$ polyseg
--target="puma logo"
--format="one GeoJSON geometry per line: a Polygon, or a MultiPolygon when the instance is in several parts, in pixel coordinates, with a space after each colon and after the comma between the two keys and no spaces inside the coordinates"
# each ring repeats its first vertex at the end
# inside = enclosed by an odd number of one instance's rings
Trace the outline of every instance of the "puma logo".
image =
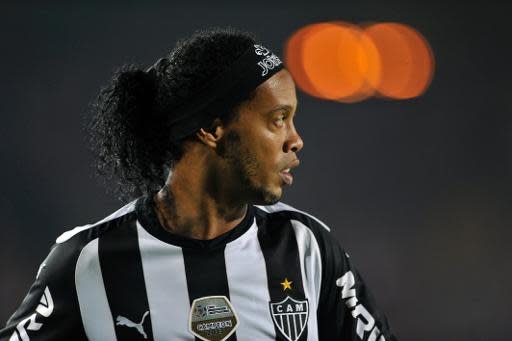
{"type": "Polygon", "coordinates": [[[147,335],[144,330],[143,328],[143,324],[146,317],[149,313],[147,310],[144,314],[140,323],[135,323],[133,322],[129,319],[125,317],[119,315],[116,319],[116,325],[131,327],[135,328],[144,338],[145,339],[147,339],[147,335]]]}

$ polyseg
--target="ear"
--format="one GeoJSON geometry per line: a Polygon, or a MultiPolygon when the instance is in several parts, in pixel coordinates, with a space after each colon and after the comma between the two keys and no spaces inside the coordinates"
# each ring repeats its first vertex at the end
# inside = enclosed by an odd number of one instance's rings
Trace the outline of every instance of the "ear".
{"type": "Polygon", "coordinates": [[[211,129],[206,130],[202,127],[196,134],[197,138],[206,145],[216,149],[218,142],[222,137],[224,133],[224,129],[220,121],[215,120],[211,129]]]}

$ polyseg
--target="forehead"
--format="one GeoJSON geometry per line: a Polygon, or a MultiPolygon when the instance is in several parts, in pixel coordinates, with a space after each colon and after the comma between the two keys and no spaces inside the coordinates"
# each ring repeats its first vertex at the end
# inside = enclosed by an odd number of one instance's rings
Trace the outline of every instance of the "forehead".
{"type": "Polygon", "coordinates": [[[283,69],[258,86],[256,89],[256,96],[247,104],[251,110],[262,112],[271,110],[277,106],[284,106],[286,105],[295,108],[297,104],[296,91],[294,82],[289,72],[285,69],[283,69]]]}

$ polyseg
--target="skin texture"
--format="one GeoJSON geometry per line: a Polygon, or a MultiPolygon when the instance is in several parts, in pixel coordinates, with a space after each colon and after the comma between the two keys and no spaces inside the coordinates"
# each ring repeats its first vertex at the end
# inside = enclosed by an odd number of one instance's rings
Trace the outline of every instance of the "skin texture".
{"type": "Polygon", "coordinates": [[[164,186],[155,196],[155,209],[162,226],[173,233],[196,239],[212,239],[230,230],[240,223],[245,216],[248,204],[268,205],[277,202],[283,196],[283,187],[287,184],[282,174],[283,170],[298,166],[299,162],[296,153],[302,149],[304,143],[296,130],[293,121],[297,105],[295,85],[288,71],[281,70],[259,86],[254,97],[240,106],[238,117],[225,127],[218,119],[209,131],[202,129],[197,133],[197,140],[187,144],[184,156],[175,166],[164,186]]]}

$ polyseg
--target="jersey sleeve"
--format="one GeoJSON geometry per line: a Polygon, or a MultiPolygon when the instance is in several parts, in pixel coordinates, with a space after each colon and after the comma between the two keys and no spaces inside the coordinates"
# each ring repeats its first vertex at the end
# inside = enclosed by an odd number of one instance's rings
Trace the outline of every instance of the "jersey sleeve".
{"type": "Polygon", "coordinates": [[[74,281],[74,267],[77,251],[71,247],[68,242],[63,244],[55,244],[48,256],[43,262],[40,267],[35,281],[19,307],[7,322],[4,328],[0,330],[0,341],[57,340],[87,340],[82,325],[74,281]]]}
{"type": "Polygon", "coordinates": [[[395,337],[391,332],[385,315],[377,308],[374,298],[360,275],[353,265],[348,255],[334,238],[326,231],[321,232],[319,238],[319,243],[322,250],[322,283],[318,310],[319,332],[320,340],[367,341],[396,341],[395,337]]]}

